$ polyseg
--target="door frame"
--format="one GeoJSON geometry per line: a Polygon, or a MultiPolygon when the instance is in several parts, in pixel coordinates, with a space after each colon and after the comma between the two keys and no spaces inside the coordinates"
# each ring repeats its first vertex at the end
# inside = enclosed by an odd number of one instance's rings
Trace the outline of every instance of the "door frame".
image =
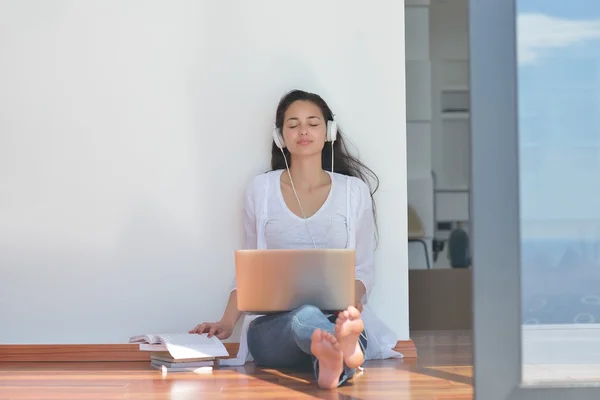
{"type": "Polygon", "coordinates": [[[519,171],[517,57],[516,32],[516,0],[469,0],[470,87],[471,91],[471,173],[470,216],[472,223],[473,289],[474,392],[476,400],[505,400],[509,399],[536,400],[588,400],[600,398],[600,385],[575,383],[568,387],[564,384],[535,386],[522,384],[521,262],[520,251],[519,171]]]}

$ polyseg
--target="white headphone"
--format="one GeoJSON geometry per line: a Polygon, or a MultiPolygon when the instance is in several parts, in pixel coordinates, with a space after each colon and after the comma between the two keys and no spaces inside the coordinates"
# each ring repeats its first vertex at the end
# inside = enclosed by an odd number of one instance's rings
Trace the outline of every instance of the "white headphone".
{"type": "MultiPolygon", "coordinates": [[[[276,126],[272,133],[274,142],[281,151],[283,155],[286,166],[286,168],[292,188],[305,220],[306,227],[313,243],[314,248],[318,248],[308,225],[308,220],[302,206],[290,173],[287,158],[283,150],[286,146],[281,131],[276,126]]],[[[337,137],[337,123],[335,120],[335,115],[332,120],[327,121],[327,128],[326,141],[331,143],[332,157],[331,171],[333,174],[334,168],[334,155],[333,144],[337,137]]]]}

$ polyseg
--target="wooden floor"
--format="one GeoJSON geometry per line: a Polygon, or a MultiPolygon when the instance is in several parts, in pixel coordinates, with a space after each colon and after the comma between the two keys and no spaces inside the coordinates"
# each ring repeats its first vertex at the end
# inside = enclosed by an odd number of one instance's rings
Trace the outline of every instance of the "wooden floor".
{"type": "Polygon", "coordinates": [[[0,400],[35,399],[85,400],[90,399],[165,399],[180,400],[225,399],[378,399],[447,400],[472,399],[472,341],[470,332],[413,333],[412,337],[417,347],[418,359],[373,361],[366,363],[364,372],[350,383],[333,391],[322,391],[317,388],[310,372],[300,373],[256,368],[252,362],[238,368],[225,368],[200,374],[192,373],[169,373],[163,376],[161,372],[153,369],[146,362],[128,363],[0,363],[0,400]]]}

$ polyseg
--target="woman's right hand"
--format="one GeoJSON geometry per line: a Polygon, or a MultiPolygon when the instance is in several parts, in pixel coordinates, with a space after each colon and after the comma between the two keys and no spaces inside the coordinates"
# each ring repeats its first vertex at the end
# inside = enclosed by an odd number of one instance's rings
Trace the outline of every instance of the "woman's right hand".
{"type": "Polygon", "coordinates": [[[191,334],[199,334],[208,333],[208,337],[216,336],[218,339],[223,340],[228,338],[232,335],[233,331],[233,327],[226,323],[219,321],[220,322],[204,323],[199,324],[188,332],[191,334]]]}

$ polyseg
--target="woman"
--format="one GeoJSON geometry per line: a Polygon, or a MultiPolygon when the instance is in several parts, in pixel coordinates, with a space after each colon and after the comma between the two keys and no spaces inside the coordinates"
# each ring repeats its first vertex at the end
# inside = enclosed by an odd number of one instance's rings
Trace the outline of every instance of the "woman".
{"type": "MultiPolygon", "coordinates": [[[[259,365],[274,368],[294,368],[312,364],[319,387],[326,389],[335,388],[352,377],[368,355],[369,346],[375,345],[370,358],[383,358],[400,355],[391,350],[395,344],[395,338],[391,344],[390,334],[381,323],[373,329],[360,318],[373,284],[373,260],[375,245],[375,211],[372,200],[372,193],[367,185],[367,174],[377,181],[376,176],[357,159],[349,154],[330,108],[320,96],[295,89],[282,98],[277,109],[271,164],[272,171],[255,177],[246,190],[244,213],[245,248],[293,249],[312,248],[354,248],[356,253],[355,284],[356,303],[337,315],[327,316],[314,306],[306,305],[290,312],[254,317],[243,326],[241,342],[247,337],[248,350],[259,365]],[[375,340],[372,345],[367,338],[373,335],[375,340]]],[[[198,324],[190,333],[207,333],[222,340],[230,337],[241,314],[237,308],[237,296],[234,282],[226,309],[220,322],[198,324]]]]}

